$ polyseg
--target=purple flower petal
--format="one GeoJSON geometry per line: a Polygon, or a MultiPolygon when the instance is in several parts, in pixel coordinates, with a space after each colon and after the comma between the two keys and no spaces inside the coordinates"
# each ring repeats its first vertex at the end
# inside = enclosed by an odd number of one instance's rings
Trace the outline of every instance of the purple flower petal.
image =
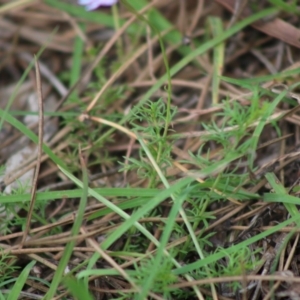
{"type": "Polygon", "coordinates": [[[78,4],[80,5],[84,5],[86,9],[88,11],[96,9],[101,6],[111,6],[117,3],[119,1],[117,0],[78,0],[78,4]]]}

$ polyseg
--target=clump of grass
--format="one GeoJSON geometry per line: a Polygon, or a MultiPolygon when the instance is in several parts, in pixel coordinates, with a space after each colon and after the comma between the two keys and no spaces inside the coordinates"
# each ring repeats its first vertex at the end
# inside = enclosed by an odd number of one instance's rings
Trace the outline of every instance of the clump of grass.
{"type": "MultiPolygon", "coordinates": [[[[167,107],[161,98],[157,101],[147,101],[144,106],[138,108],[134,108],[129,123],[132,127],[132,130],[138,134],[141,138],[146,140],[149,151],[162,171],[166,176],[166,169],[172,165],[171,151],[172,149],[172,144],[167,137],[163,135],[165,124],[166,113],[167,107]]],[[[123,166],[121,170],[128,171],[137,171],[137,174],[140,178],[149,180],[149,187],[156,187],[160,180],[159,179],[155,170],[150,162],[145,156],[144,150],[140,147],[139,158],[128,158],[129,164],[123,166]]],[[[176,108],[172,108],[170,115],[172,120],[176,113],[176,108]]]]}

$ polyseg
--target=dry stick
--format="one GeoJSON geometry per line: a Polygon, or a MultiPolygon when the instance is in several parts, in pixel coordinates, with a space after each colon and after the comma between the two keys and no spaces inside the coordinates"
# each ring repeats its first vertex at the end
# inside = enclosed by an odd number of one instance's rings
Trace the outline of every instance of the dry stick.
{"type": "MultiPolygon", "coordinates": [[[[288,233],[292,232],[300,234],[300,229],[296,229],[296,230],[292,227],[284,227],[277,231],[279,232],[283,232],[288,233]]],[[[228,229],[237,230],[243,231],[248,229],[249,227],[250,226],[246,226],[234,225],[235,226],[229,226],[231,227],[228,229]]],[[[261,232],[262,231],[266,231],[269,230],[273,228],[273,226],[264,226],[260,227],[261,232]]]]}
{"type": "Polygon", "coordinates": [[[176,288],[184,288],[191,287],[194,285],[200,286],[212,283],[219,283],[228,282],[241,281],[245,280],[248,281],[246,282],[255,280],[256,281],[274,281],[274,280],[282,282],[293,282],[300,283],[300,278],[298,277],[288,277],[288,278],[281,275],[241,275],[237,276],[230,276],[218,277],[208,278],[197,280],[190,282],[185,282],[181,283],[173,284],[169,286],[171,289],[176,288]]]}
{"type": "MultiPolygon", "coordinates": [[[[64,246],[61,246],[57,247],[51,247],[35,248],[17,249],[9,249],[8,253],[12,255],[29,254],[33,254],[51,252],[61,252],[65,250],[65,248],[64,246]]],[[[94,253],[95,252],[94,248],[90,247],[73,247],[74,251],[86,252],[90,252],[94,253]]]]}
{"type": "MultiPolygon", "coordinates": [[[[129,142],[128,143],[127,150],[125,155],[125,159],[124,166],[128,166],[129,164],[129,159],[134,146],[135,142],[136,139],[132,137],[131,137],[129,142]]],[[[124,176],[122,177],[124,177],[123,182],[123,186],[126,186],[127,178],[128,169],[127,171],[126,168],[123,172],[124,176]]]]}
{"type": "Polygon", "coordinates": [[[64,244],[73,241],[77,241],[78,239],[80,243],[82,241],[85,239],[93,236],[98,233],[99,230],[102,230],[100,229],[87,233],[86,235],[79,234],[74,236],[67,236],[67,233],[65,236],[67,237],[62,237],[54,239],[53,237],[39,238],[41,239],[31,241],[31,240],[25,243],[26,246],[32,246],[47,245],[60,244],[64,244]]]}
{"type": "MultiPolygon", "coordinates": [[[[69,217],[68,218],[46,225],[41,226],[37,228],[35,228],[31,230],[31,234],[36,233],[40,234],[42,232],[44,233],[53,228],[60,226],[67,225],[73,222],[73,218],[69,217]]],[[[0,242],[8,240],[19,237],[23,235],[23,232],[16,232],[16,233],[5,235],[7,236],[0,236],[0,242]]],[[[55,239],[55,242],[59,241],[57,239],[64,236],[69,236],[69,232],[65,232],[63,233],[48,237],[42,239],[48,240],[52,238],[55,239]]],[[[31,245],[31,243],[37,238],[34,235],[30,241],[26,242],[26,245],[31,245]]],[[[85,214],[84,218],[86,218],[94,212],[92,211],[90,212],[85,214]]],[[[114,226],[110,226],[107,230],[111,230],[114,226]]],[[[103,224],[104,222],[101,222],[97,224],[103,224]]],[[[99,234],[99,232],[95,232],[95,234],[99,234]]],[[[100,227],[99,231],[103,230],[100,227]]],[[[105,223],[108,222],[106,220],[105,223]]],[[[1,247],[1,242],[0,245],[1,247]]]]}
{"type": "Polygon", "coordinates": [[[57,270],[57,265],[53,263],[47,259],[44,258],[34,253],[29,253],[31,254],[26,255],[36,261],[41,263],[41,264],[46,266],[52,270],[57,270]]]}
{"type": "Polygon", "coordinates": [[[44,121],[43,108],[43,103],[42,90],[40,73],[39,69],[39,65],[36,56],[35,58],[35,63],[37,90],[39,110],[39,114],[38,141],[38,145],[37,162],[34,175],[33,182],[31,190],[31,199],[29,208],[28,213],[25,229],[22,240],[19,246],[22,248],[26,240],[30,227],[31,220],[33,212],[34,205],[36,198],[36,194],[38,177],[40,169],[40,167],[42,156],[43,134],[44,121]]]}
{"type": "MultiPolygon", "coordinates": [[[[137,75],[132,83],[129,84],[137,84],[138,87],[140,81],[144,80],[149,77],[149,64],[146,65],[148,66],[144,68],[140,70],[140,71],[137,75]]],[[[163,56],[160,54],[153,58],[152,64],[153,64],[152,68],[154,71],[154,73],[161,67],[163,59],[163,56]]],[[[166,50],[166,56],[168,57],[181,45],[177,44],[175,45],[169,46],[166,50]]],[[[172,28],[170,28],[166,30],[167,32],[171,31],[172,28]]],[[[152,79],[149,81],[156,83],[156,80],[152,80],[152,79]]],[[[163,36],[165,32],[161,32],[161,36],[163,36]]]]}
{"type": "MultiPolygon", "coordinates": [[[[288,270],[290,264],[292,259],[291,258],[295,253],[296,246],[298,245],[299,237],[299,233],[296,237],[291,253],[293,255],[289,255],[289,257],[284,267],[284,271],[288,270]]],[[[264,300],[269,300],[274,294],[274,293],[278,288],[281,283],[280,281],[277,281],[272,287],[267,294],[263,299],[264,300]]],[[[287,280],[288,282],[288,277],[287,280]]]]}
{"type": "Polygon", "coordinates": [[[186,34],[188,38],[191,38],[192,36],[193,31],[195,30],[198,24],[199,20],[201,17],[202,11],[203,13],[203,8],[204,2],[203,0],[199,0],[197,6],[196,6],[194,15],[191,19],[190,21],[191,23],[186,31],[186,34]]]}
{"type": "MultiPolygon", "coordinates": [[[[136,292],[140,292],[140,287],[137,286],[131,279],[128,275],[112,258],[112,257],[107,254],[99,245],[95,240],[91,238],[87,238],[86,242],[93,248],[94,248],[96,252],[97,252],[118,272],[130,283],[135,290],[136,292]]],[[[88,235],[88,233],[83,226],[82,226],[80,230],[83,235],[88,235]]]]}
{"type": "Polygon", "coordinates": [[[12,3],[9,3],[9,2],[5,5],[3,5],[0,9],[0,14],[3,14],[13,10],[17,8],[17,9],[24,8],[33,4],[36,4],[34,3],[38,1],[36,0],[20,0],[12,3]]]}

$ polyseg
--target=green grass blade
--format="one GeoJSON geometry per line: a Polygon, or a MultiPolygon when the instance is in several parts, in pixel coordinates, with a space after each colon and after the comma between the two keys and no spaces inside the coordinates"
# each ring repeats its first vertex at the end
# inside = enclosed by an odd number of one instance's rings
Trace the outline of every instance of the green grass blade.
{"type": "MultiPolygon", "coordinates": [[[[52,280],[51,285],[45,297],[45,298],[50,300],[55,296],[58,287],[64,275],[65,270],[72,254],[73,249],[75,245],[75,241],[70,241],[66,246],[56,271],[52,280]]],[[[71,236],[75,236],[78,234],[83,221],[83,218],[87,202],[88,192],[88,177],[86,168],[83,168],[83,174],[82,195],[78,210],[71,232],[71,236]]]]}
{"type": "Polygon", "coordinates": [[[64,285],[67,287],[71,294],[74,298],[75,299],[94,300],[94,299],[90,293],[87,290],[83,282],[79,281],[79,280],[69,276],[67,276],[63,281],[64,285]]]}
{"type": "Polygon", "coordinates": [[[33,266],[35,265],[36,261],[31,261],[22,271],[14,285],[7,299],[8,300],[14,300],[18,299],[25,283],[33,266]]]}
{"type": "Polygon", "coordinates": [[[252,151],[250,155],[250,160],[249,164],[251,169],[253,169],[253,166],[255,158],[255,153],[258,144],[259,138],[262,132],[269,117],[275,110],[279,103],[284,97],[286,95],[286,91],[283,91],[271,102],[268,108],[264,114],[261,118],[258,125],[255,129],[253,133],[252,151]]]}
{"type": "MultiPolygon", "coordinates": [[[[281,195],[283,199],[285,196],[289,196],[287,193],[286,189],[284,187],[276,177],[274,173],[267,173],[265,176],[267,180],[271,186],[274,190],[276,194],[281,195]]],[[[284,205],[287,210],[290,214],[292,216],[298,216],[299,220],[298,220],[297,224],[300,225],[300,215],[296,205],[288,202],[283,202],[284,205]]],[[[300,201],[300,199],[298,199],[298,204],[300,201]]],[[[292,196],[288,197],[291,198],[292,196]]]]}
{"type": "MultiPolygon", "coordinates": [[[[84,42],[80,37],[76,36],[74,43],[72,61],[70,73],[70,81],[69,86],[71,87],[79,80],[81,72],[82,62],[82,58],[84,47],[84,42]]],[[[77,98],[76,91],[73,91],[69,98],[73,97],[77,98]]],[[[84,30],[85,25],[81,25],[80,28],[84,30]]]]}
{"type": "Polygon", "coordinates": [[[290,70],[274,74],[263,76],[261,76],[249,79],[237,79],[224,76],[221,76],[221,79],[227,82],[238,85],[238,86],[249,87],[247,88],[252,87],[256,84],[274,80],[283,81],[287,77],[291,77],[299,74],[300,72],[300,68],[290,70]]]}
{"type": "Polygon", "coordinates": [[[0,300],[6,300],[6,299],[2,293],[0,289],[0,300]]]}
{"type": "Polygon", "coordinates": [[[300,15],[300,12],[299,7],[296,6],[300,4],[298,4],[297,1],[292,1],[294,2],[292,4],[290,0],[287,4],[286,1],[278,0],[269,0],[269,2],[279,9],[288,13],[294,14],[296,15],[300,15]]]}
{"type": "MultiPolygon", "coordinates": [[[[94,269],[84,270],[80,272],[77,276],[78,279],[82,279],[87,278],[91,276],[114,276],[119,275],[119,272],[117,270],[110,268],[107,268],[103,269],[94,269]]],[[[137,274],[138,273],[134,270],[127,270],[126,272],[131,275],[133,276],[137,274]]]]}
{"type": "Polygon", "coordinates": [[[177,190],[182,188],[191,182],[191,179],[187,178],[179,181],[173,186],[168,189],[164,190],[159,193],[148,202],[145,203],[145,204],[126,220],[118,230],[116,230],[109,235],[102,244],[102,248],[107,249],[111,245],[127,231],[130,227],[134,226],[141,231],[144,235],[158,246],[160,245],[157,240],[153,236],[149,234],[143,226],[136,226],[140,223],[137,223],[139,219],[143,217],[147,213],[158,205],[163,201],[172,195],[172,193],[176,192],[177,190]]]}
{"type": "Polygon", "coordinates": [[[162,236],[160,240],[160,244],[156,252],[152,267],[152,272],[146,277],[144,281],[141,285],[143,287],[142,292],[138,295],[136,299],[141,300],[146,299],[147,296],[152,287],[154,281],[157,273],[159,270],[159,266],[161,265],[164,254],[164,251],[166,247],[168,242],[174,226],[175,220],[182,206],[182,204],[188,196],[187,191],[174,199],[174,203],[170,212],[164,228],[162,236]]]}
{"type": "Polygon", "coordinates": [[[300,205],[300,199],[297,197],[287,194],[269,193],[265,193],[263,196],[263,200],[266,202],[271,202],[284,203],[288,203],[298,205],[300,205]]]}
{"type": "MultiPolygon", "coordinates": [[[[95,188],[94,191],[100,193],[104,196],[117,197],[131,197],[133,196],[139,198],[145,198],[138,201],[145,201],[149,198],[153,197],[161,190],[157,189],[137,188],[95,188]]],[[[82,194],[82,189],[75,189],[73,190],[69,190],[42,192],[38,192],[37,195],[36,200],[39,201],[55,200],[65,198],[79,198],[82,194]]],[[[30,200],[30,194],[24,194],[22,195],[1,195],[0,202],[2,203],[29,202],[30,200]]]]}

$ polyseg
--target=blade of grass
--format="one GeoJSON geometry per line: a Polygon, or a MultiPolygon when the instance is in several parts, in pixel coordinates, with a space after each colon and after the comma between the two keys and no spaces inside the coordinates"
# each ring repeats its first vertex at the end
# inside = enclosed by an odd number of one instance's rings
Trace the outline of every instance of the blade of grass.
{"type": "Polygon", "coordinates": [[[39,121],[38,130],[38,144],[37,151],[36,164],[33,178],[32,182],[31,193],[31,198],[28,210],[26,221],[26,225],[23,231],[23,237],[21,243],[21,247],[23,247],[30,229],[31,223],[31,219],[33,214],[36,198],[36,194],[38,181],[43,151],[42,153],[42,148],[44,133],[44,116],[43,112],[44,110],[42,90],[41,81],[40,69],[38,61],[36,57],[35,58],[36,81],[36,85],[38,100],[39,121]]]}
{"type": "MultiPolygon", "coordinates": [[[[224,62],[225,43],[224,41],[216,45],[213,49],[213,66],[212,87],[212,101],[213,105],[214,105],[218,104],[219,100],[219,93],[220,77],[222,74],[224,62]]],[[[215,37],[222,36],[223,32],[222,22],[220,18],[214,17],[210,17],[208,20],[210,28],[211,28],[212,36],[215,37]]]]}
{"type": "Polygon", "coordinates": [[[259,139],[260,136],[264,128],[269,116],[274,112],[277,106],[282,99],[283,99],[287,92],[283,91],[273,100],[264,114],[261,118],[258,125],[255,129],[253,133],[252,146],[252,150],[250,153],[250,159],[249,163],[250,169],[253,169],[254,159],[255,161],[255,155],[259,139]]]}
{"type": "MultiPolygon", "coordinates": [[[[139,193],[140,192],[135,189],[128,188],[128,190],[122,189],[116,193],[110,192],[110,191],[114,189],[105,189],[104,192],[102,188],[94,190],[104,196],[125,196],[125,193],[128,197],[134,195],[136,196],[136,198],[125,200],[120,200],[120,203],[115,203],[116,206],[123,210],[128,209],[132,209],[137,208],[141,206],[146,202],[150,201],[157,193],[162,191],[153,189],[153,192],[149,193],[145,192],[145,197],[142,192],[140,198],[139,193]],[[122,194],[123,190],[125,192],[122,194]],[[110,190],[108,193],[107,190],[110,190]]],[[[61,200],[62,198],[66,199],[77,198],[82,194],[82,190],[66,190],[68,191],[45,192],[38,194],[37,199],[37,203],[50,200],[61,200]]],[[[1,196],[0,201],[1,204],[12,203],[25,203],[30,201],[29,194],[25,194],[25,199],[23,199],[23,195],[15,195],[1,196]]],[[[92,220],[106,215],[114,211],[110,208],[105,208],[101,209],[88,216],[87,220],[92,220]]],[[[39,219],[39,215],[35,214],[36,219],[43,223],[42,218],[39,219]]]]}
{"type": "MultiPolygon", "coordinates": [[[[79,279],[83,279],[92,276],[110,276],[119,275],[118,271],[114,269],[110,268],[111,269],[105,268],[103,269],[94,269],[84,270],[77,274],[77,278],[79,279]]],[[[137,276],[138,274],[139,273],[135,270],[127,270],[127,273],[133,276],[137,276]]]]}
{"type": "Polygon", "coordinates": [[[269,2],[273,4],[275,6],[279,8],[279,9],[288,13],[299,15],[300,15],[300,12],[298,7],[297,6],[297,1],[294,1],[294,3],[289,2],[288,4],[281,0],[269,0],[269,2]]]}
{"type": "Polygon", "coordinates": [[[159,268],[162,262],[163,256],[165,255],[164,252],[168,242],[174,226],[175,220],[181,208],[184,201],[188,196],[187,191],[174,199],[174,203],[170,212],[167,220],[164,227],[162,236],[160,240],[160,244],[156,252],[152,267],[152,272],[145,279],[141,285],[143,288],[141,294],[137,295],[137,299],[140,300],[146,299],[151,289],[156,276],[159,271],[159,268]]]}
{"type": "Polygon", "coordinates": [[[287,77],[298,75],[300,72],[300,68],[295,68],[297,69],[294,69],[278,73],[265,76],[260,76],[255,78],[247,79],[238,79],[221,76],[221,79],[227,82],[238,85],[238,86],[247,87],[255,85],[259,83],[275,80],[282,80],[287,77]]]}
{"type": "MultiPolygon", "coordinates": [[[[156,189],[144,188],[146,189],[138,188],[94,188],[95,192],[100,193],[104,196],[119,197],[117,196],[124,197],[132,197],[133,195],[136,197],[142,197],[146,198],[155,196],[160,190],[156,189]]],[[[45,192],[38,192],[36,196],[37,201],[43,201],[60,199],[65,198],[74,198],[79,197],[83,194],[81,189],[75,189],[73,190],[68,190],[45,192]]],[[[30,201],[30,194],[24,194],[22,195],[1,195],[0,203],[4,203],[26,202],[30,201]]],[[[138,201],[145,201],[143,199],[138,201]]]]}
{"type": "MultiPolygon", "coordinates": [[[[82,61],[82,57],[84,48],[84,42],[80,37],[76,36],[74,43],[72,61],[70,73],[70,81],[69,86],[71,87],[79,80],[81,72],[82,61]]],[[[77,91],[73,91],[70,96],[71,97],[69,98],[74,97],[78,98],[77,93],[77,91]]],[[[83,24],[79,27],[83,30],[85,26],[83,24]]]]}
{"type": "Polygon", "coordinates": [[[14,300],[18,299],[21,292],[26,281],[33,266],[35,265],[36,261],[31,261],[22,271],[14,285],[9,295],[8,296],[7,300],[14,300]]]}
{"type": "Polygon", "coordinates": [[[266,202],[271,202],[284,203],[288,203],[298,205],[300,205],[300,199],[297,197],[287,194],[269,193],[265,193],[263,196],[263,200],[266,202]]]}
{"type": "MultiPolygon", "coordinates": [[[[45,298],[51,300],[55,295],[57,291],[59,285],[61,281],[68,263],[72,254],[73,249],[75,245],[75,241],[70,241],[66,246],[53,278],[50,286],[45,298]]],[[[82,196],[79,205],[77,214],[74,217],[74,223],[71,232],[71,236],[75,236],[78,235],[80,228],[82,224],[86,205],[87,205],[88,189],[88,179],[87,170],[84,164],[82,163],[83,178],[82,187],[82,196]]]]}
{"type": "MultiPolygon", "coordinates": [[[[265,176],[265,177],[271,186],[274,190],[276,194],[281,195],[283,199],[285,196],[289,196],[287,193],[286,189],[284,187],[277,178],[275,174],[273,173],[267,173],[265,176]]],[[[295,204],[287,202],[283,202],[284,205],[287,210],[290,214],[292,216],[298,216],[299,219],[297,223],[299,227],[300,223],[300,215],[298,209],[295,204]]],[[[300,201],[300,199],[298,199],[298,204],[300,201]]]]}
{"type": "Polygon", "coordinates": [[[63,282],[64,284],[68,289],[74,298],[75,299],[94,300],[94,299],[91,294],[87,291],[83,283],[84,282],[79,281],[79,280],[69,276],[65,278],[64,278],[63,282]]]}

